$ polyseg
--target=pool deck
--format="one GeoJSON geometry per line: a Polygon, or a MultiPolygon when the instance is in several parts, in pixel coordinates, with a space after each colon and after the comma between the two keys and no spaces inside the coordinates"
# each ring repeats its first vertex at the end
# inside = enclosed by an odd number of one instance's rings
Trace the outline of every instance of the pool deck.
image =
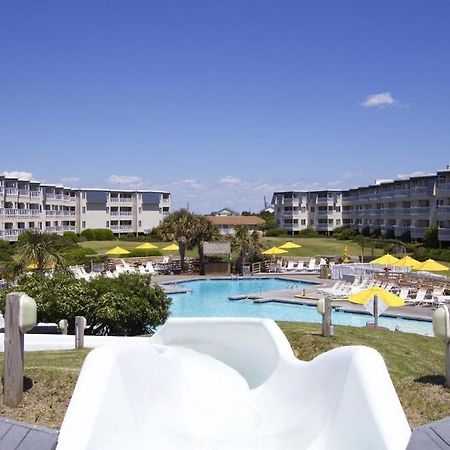
{"type": "MultiPolygon", "coordinates": [[[[238,301],[240,297],[245,301],[253,301],[257,303],[275,302],[313,306],[317,306],[317,300],[322,296],[317,289],[332,286],[336,280],[321,279],[316,275],[288,273],[284,274],[277,273],[275,274],[261,274],[256,277],[263,278],[281,278],[299,281],[304,281],[308,283],[316,283],[299,289],[288,289],[258,293],[258,292],[243,296],[237,296],[229,300],[238,301]]],[[[407,305],[400,307],[386,309],[382,315],[388,317],[418,320],[431,321],[434,310],[431,306],[416,306],[407,305]]],[[[203,276],[195,275],[189,276],[185,276],[167,275],[169,276],[157,276],[153,277],[153,283],[161,285],[164,290],[168,295],[186,292],[190,290],[176,285],[184,281],[191,281],[204,279],[223,278],[225,277],[203,276]]],[[[333,308],[346,312],[353,313],[361,313],[370,315],[363,305],[353,304],[345,300],[333,300],[332,303],[333,308]]],[[[246,278],[255,278],[253,277],[243,277],[246,278]]]]}
{"type": "MultiPolygon", "coordinates": [[[[4,418],[0,418],[0,450],[54,450],[56,446],[59,432],[59,430],[51,429],[12,420],[4,418]]],[[[424,425],[413,430],[407,450],[450,450],[450,418],[446,418],[441,420],[424,425]]]]}

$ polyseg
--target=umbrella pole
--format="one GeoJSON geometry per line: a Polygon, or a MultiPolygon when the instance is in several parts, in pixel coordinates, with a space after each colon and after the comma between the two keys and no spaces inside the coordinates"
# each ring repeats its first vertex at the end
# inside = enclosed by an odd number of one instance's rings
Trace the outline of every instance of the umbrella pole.
{"type": "Polygon", "coordinates": [[[374,297],[373,307],[374,321],[374,328],[378,328],[378,297],[376,294],[374,297]]]}

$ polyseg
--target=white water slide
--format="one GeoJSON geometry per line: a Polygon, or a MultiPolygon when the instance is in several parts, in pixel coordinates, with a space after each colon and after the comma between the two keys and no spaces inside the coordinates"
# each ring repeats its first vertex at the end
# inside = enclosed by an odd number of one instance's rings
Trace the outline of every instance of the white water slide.
{"type": "Polygon", "coordinates": [[[207,318],[203,319],[170,319],[148,343],[128,343],[94,349],[86,358],[60,432],[57,450],[82,449],[234,450],[365,449],[406,449],[411,432],[382,357],[373,349],[361,346],[343,347],[327,352],[307,363],[296,359],[286,338],[278,326],[272,320],[207,318]]]}

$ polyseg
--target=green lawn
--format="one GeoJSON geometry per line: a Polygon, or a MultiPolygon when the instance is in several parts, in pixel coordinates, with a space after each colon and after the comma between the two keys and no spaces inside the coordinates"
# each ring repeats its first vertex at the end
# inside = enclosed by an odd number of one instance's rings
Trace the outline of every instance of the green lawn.
{"type": "MultiPolygon", "coordinates": [[[[410,424],[413,427],[450,415],[450,389],[443,388],[444,374],[444,346],[433,338],[411,334],[372,329],[335,326],[336,336],[332,338],[323,338],[320,334],[320,326],[313,324],[291,323],[284,322],[279,324],[290,342],[296,356],[303,360],[310,360],[321,353],[336,347],[347,345],[368,345],[378,350],[383,356],[410,424]]],[[[89,350],[71,351],[31,352],[25,354],[25,375],[33,380],[33,387],[24,394],[24,401],[17,409],[6,408],[3,404],[2,393],[0,393],[0,415],[9,418],[52,427],[60,427],[66,409],[76,381],[82,362],[89,350]]],[[[2,357],[0,357],[0,370],[2,370],[2,357]]],[[[330,373],[330,381],[334,374],[330,373]]]]}

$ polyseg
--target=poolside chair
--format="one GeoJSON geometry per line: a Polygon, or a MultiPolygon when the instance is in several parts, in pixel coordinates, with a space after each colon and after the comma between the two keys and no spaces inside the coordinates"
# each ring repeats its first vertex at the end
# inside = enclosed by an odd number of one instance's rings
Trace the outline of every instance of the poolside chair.
{"type": "Polygon", "coordinates": [[[151,261],[147,261],[145,268],[148,274],[155,274],[156,272],[156,271],[151,261]]]}
{"type": "Polygon", "coordinates": [[[427,291],[428,290],[423,288],[418,290],[415,297],[411,298],[409,297],[405,299],[405,302],[410,305],[420,305],[426,303],[425,298],[427,291]]]}
{"type": "Polygon", "coordinates": [[[288,261],[288,262],[287,266],[282,270],[286,271],[292,271],[296,270],[296,262],[294,261],[288,261]]]}
{"type": "Polygon", "coordinates": [[[318,269],[316,265],[316,260],[315,258],[311,258],[308,265],[307,270],[310,271],[317,271],[318,269]]]}
{"type": "Polygon", "coordinates": [[[409,287],[403,287],[400,289],[400,293],[398,295],[401,299],[406,301],[409,295],[410,289],[409,287]]]}
{"type": "Polygon", "coordinates": [[[295,271],[299,271],[299,272],[304,270],[304,261],[302,260],[300,261],[298,261],[296,266],[295,267],[295,271]]]}

